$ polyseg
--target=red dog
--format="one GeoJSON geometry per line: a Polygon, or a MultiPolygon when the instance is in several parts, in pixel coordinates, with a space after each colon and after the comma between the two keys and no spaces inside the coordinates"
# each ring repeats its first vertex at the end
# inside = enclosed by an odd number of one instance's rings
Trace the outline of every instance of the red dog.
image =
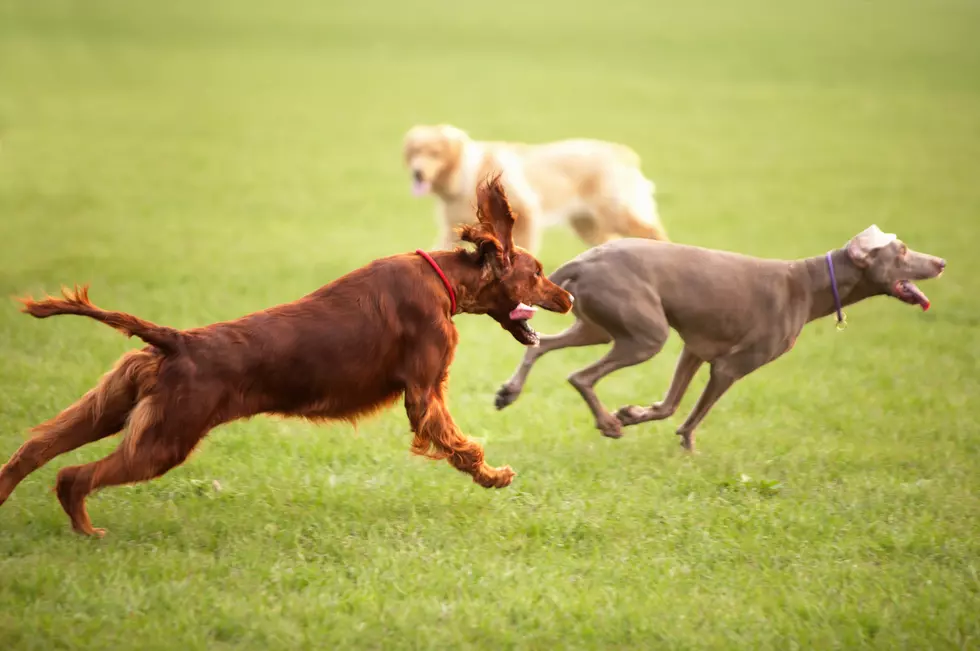
{"type": "Polygon", "coordinates": [[[458,336],[451,319],[455,313],[489,314],[524,345],[535,345],[538,337],[527,322],[537,305],[551,311],[568,312],[572,296],[542,276],[540,262],[511,242],[514,218],[498,177],[478,189],[479,223],[461,229],[461,239],[475,245],[476,249],[397,255],[381,259],[348,274],[298,300],[231,321],[183,331],[153,324],[128,314],[101,310],[89,301],[86,288],[63,292],[64,299],[24,300],[24,311],[39,319],[60,314],[85,315],[145,341],[149,346],[127,353],[93,390],[55,417],[33,429],[37,433],[18,450],[0,471],[0,505],[26,476],[56,456],[129,427],[120,447],[101,461],[61,469],[55,491],[76,532],[102,536],[104,531],[92,527],[83,501],[98,488],[154,479],[183,462],[208,431],[223,423],[261,413],[350,421],[394,403],[402,394],[413,434],[412,453],[447,461],[485,488],[509,486],[515,474],[509,467],[488,467],[481,447],[458,431],[445,404],[447,378],[458,336]]]}

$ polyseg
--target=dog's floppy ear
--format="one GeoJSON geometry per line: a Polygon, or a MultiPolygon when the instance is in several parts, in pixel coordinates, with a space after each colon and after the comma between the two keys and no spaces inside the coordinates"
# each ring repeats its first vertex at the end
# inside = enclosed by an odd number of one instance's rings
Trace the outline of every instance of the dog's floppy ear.
{"type": "Polygon", "coordinates": [[[516,219],[512,211],[503,186],[500,172],[481,183],[477,191],[477,215],[478,221],[493,233],[501,246],[502,264],[509,267],[513,253],[513,230],[516,219]]]}
{"type": "Polygon", "coordinates": [[[456,230],[460,240],[474,244],[476,248],[476,255],[481,265],[489,265],[497,275],[501,273],[509,261],[504,257],[502,245],[493,232],[483,223],[463,225],[456,230]]]}
{"type": "Polygon", "coordinates": [[[874,224],[855,236],[847,243],[846,248],[849,256],[859,268],[865,268],[870,265],[872,257],[876,251],[886,246],[898,238],[895,234],[883,232],[874,224]]]}
{"type": "Polygon", "coordinates": [[[500,173],[481,183],[477,190],[477,223],[465,225],[458,229],[459,238],[476,246],[478,256],[482,264],[489,264],[498,276],[511,267],[513,253],[513,228],[515,220],[500,179],[500,173]]]}

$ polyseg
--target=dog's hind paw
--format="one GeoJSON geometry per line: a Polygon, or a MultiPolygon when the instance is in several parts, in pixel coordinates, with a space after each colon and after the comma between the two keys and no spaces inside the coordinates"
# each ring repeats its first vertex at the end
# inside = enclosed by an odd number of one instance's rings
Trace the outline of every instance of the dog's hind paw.
{"type": "Polygon", "coordinates": [[[494,402],[496,409],[501,410],[515,402],[520,394],[520,390],[511,388],[509,385],[505,384],[500,387],[496,393],[494,402]]]}
{"type": "Polygon", "coordinates": [[[629,405],[621,408],[615,414],[616,419],[624,426],[628,426],[640,423],[642,418],[647,412],[649,409],[635,405],[629,405]]]}
{"type": "Polygon", "coordinates": [[[601,420],[597,423],[597,427],[603,436],[610,438],[618,439],[622,437],[621,424],[619,420],[616,416],[610,416],[601,420]]]}

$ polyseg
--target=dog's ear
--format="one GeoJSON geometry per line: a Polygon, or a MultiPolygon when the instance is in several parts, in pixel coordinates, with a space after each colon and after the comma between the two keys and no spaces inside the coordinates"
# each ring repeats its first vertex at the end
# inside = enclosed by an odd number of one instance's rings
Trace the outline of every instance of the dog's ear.
{"type": "Polygon", "coordinates": [[[480,264],[490,266],[496,275],[500,275],[509,264],[509,260],[504,254],[503,246],[492,230],[484,223],[464,225],[457,229],[457,233],[460,240],[474,244],[476,248],[476,254],[480,264]]]}
{"type": "Polygon", "coordinates": [[[516,219],[512,211],[501,181],[501,176],[499,173],[480,184],[477,191],[477,216],[480,224],[493,233],[501,248],[501,264],[505,267],[510,265],[514,253],[513,236],[513,230],[516,219]]]}
{"type": "Polygon", "coordinates": [[[897,239],[895,234],[883,232],[874,224],[852,238],[846,245],[846,249],[851,260],[860,268],[867,268],[871,263],[871,259],[877,251],[897,239]]]}
{"type": "Polygon", "coordinates": [[[423,135],[426,129],[425,125],[415,125],[405,132],[402,142],[403,152],[407,153],[410,149],[415,147],[418,141],[423,135]]]}
{"type": "Polygon", "coordinates": [[[443,161],[444,169],[452,171],[460,168],[463,154],[466,136],[460,129],[446,125],[440,127],[439,133],[443,147],[443,161]]]}

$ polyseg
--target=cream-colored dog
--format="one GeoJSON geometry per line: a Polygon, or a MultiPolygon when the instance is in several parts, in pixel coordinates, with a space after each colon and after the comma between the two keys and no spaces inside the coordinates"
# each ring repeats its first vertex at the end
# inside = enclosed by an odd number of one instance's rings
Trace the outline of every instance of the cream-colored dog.
{"type": "Polygon", "coordinates": [[[568,223],[588,245],[594,246],[619,237],[641,237],[667,241],[667,237],[659,218],[654,197],[655,185],[639,170],[640,158],[632,149],[620,144],[588,139],[573,139],[541,144],[475,141],[459,128],[448,125],[418,125],[409,130],[404,139],[403,155],[413,177],[413,191],[418,197],[431,193],[438,197],[437,224],[441,230],[435,248],[448,249],[456,244],[454,229],[457,225],[476,222],[475,201],[477,183],[493,174],[500,173],[511,204],[519,216],[514,228],[514,242],[534,254],[538,251],[543,230],[559,223],[568,223]]]}

